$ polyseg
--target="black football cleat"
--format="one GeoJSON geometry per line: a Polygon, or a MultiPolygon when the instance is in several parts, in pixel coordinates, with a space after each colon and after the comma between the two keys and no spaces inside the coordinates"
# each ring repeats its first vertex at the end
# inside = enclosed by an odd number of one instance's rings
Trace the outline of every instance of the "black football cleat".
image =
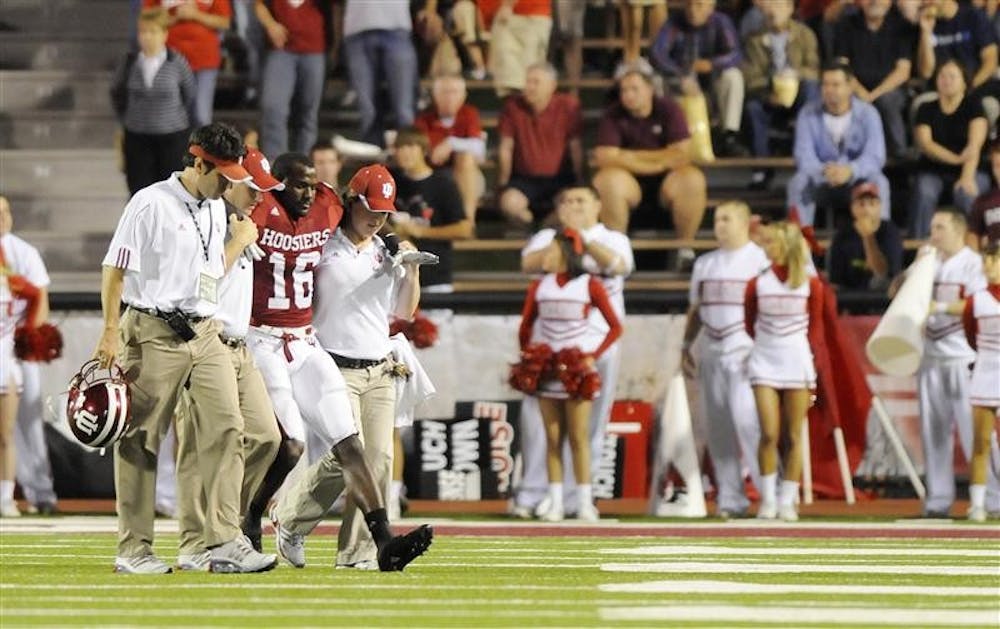
{"type": "Polygon", "coordinates": [[[378,563],[380,571],[402,571],[407,565],[426,551],[432,543],[433,535],[433,529],[427,525],[423,525],[404,535],[395,537],[378,551],[378,563]]]}

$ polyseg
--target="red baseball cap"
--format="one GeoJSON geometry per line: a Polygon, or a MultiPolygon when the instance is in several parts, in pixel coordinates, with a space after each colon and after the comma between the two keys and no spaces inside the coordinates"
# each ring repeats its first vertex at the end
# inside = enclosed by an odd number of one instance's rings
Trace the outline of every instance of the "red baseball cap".
{"type": "Polygon", "coordinates": [[[245,169],[241,163],[242,159],[238,160],[228,160],[217,157],[211,154],[198,144],[191,144],[189,147],[189,153],[204,160],[213,164],[219,171],[224,176],[232,182],[243,182],[251,179],[250,173],[245,169]]]}
{"type": "Polygon", "coordinates": [[[379,212],[395,212],[396,186],[394,179],[386,168],[380,164],[374,164],[358,170],[349,182],[348,187],[351,193],[359,198],[369,210],[379,212]]]}
{"type": "Polygon", "coordinates": [[[868,196],[880,199],[880,195],[878,187],[874,182],[863,182],[854,186],[852,190],[851,197],[852,201],[868,196]]]}
{"type": "Polygon", "coordinates": [[[276,179],[271,173],[271,167],[269,162],[262,152],[256,149],[247,147],[245,155],[242,162],[243,167],[247,170],[251,177],[246,183],[252,188],[259,191],[265,192],[273,190],[283,190],[285,186],[284,183],[276,179]]]}

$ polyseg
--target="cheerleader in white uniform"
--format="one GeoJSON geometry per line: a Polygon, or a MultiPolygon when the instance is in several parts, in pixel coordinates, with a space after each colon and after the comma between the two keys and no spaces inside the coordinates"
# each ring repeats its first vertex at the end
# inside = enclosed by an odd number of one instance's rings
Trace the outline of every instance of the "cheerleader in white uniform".
{"type": "Polygon", "coordinates": [[[973,443],[970,465],[970,506],[967,519],[979,522],[985,521],[987,516],[985,501],[990,462],[991,443],[1000,406],[1000,244],[994,242],[983,253],[984,270],[988,284],[986,289],[978,291],[961,302],[963,323],[970,346],[977,350],[970,388],[970,398],[973,414],[973,443]]]}
{"type": "MultiPolygon", "coordinates": [[[[559,245],[543,263],[546,275],[529,286],[519,331],[519,342],[522,350],[533,344],[546,344],[555,352],[569,348],[578,348],[584,352],[584,365],[593,370],[595,362],[622,334],[622,325],[600,280],[585,273],[582,262],[583,244],[581,235],[575,230],[568,229],[555,237],[559,245]],[[610,326],[602,341],[594,348],[588,341],[588,316],[596,306],[610,326]]],[[[564,437],[568,439],[573,458],[573,471],[578,484],[579,507],[576,513],[579,519],[595,521],[600,517],[593,503],[590,475],[589,419],[592,406],[592,400],[571,398],[558,378],[540,382],[537,394],[546,434],[550,509],[541,517],[551,522],[564,518],[562,450],[564,437]]]]}
{"type": "Polygon", "coordinates": [[[21,371],[14,352],[14,335],[17,319],[14,313],[15,297],[10,288],[8,270],[0,250],[0,517],[15,517],[21,515],[13,499],[15,471],[15,453],[13,448],[14,430],[21,387],[21,371]]]}
{"type": "Polygon", "coordinates": [[[797,521],[796,507],[803,456],[800,436],[810,403],[811,391],[816,387],[816,372],[809,340],[820,337],[822,322],[822,284],[809,271],[807,250],[798,226],[788,222],[777,222],[764,230],[763,247],[773,266],[748,283],[745,298],[745,326],[755,341],[748,362],[748,373],[753,390],[761,426],[761,434],[758,452],[761,478],[761,501],[757,518],[797,521]],[[778,442],[780,434],[786,434],[788,445],[783,462],[784,477],[779,498],[777,494],[777,470],[778,442]]]}

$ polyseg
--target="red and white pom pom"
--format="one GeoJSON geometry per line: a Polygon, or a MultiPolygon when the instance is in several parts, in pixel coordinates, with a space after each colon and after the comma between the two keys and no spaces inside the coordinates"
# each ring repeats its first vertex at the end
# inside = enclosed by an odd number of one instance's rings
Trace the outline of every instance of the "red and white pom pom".
{"type": "Polygon", "coordinates": [[[390,336],[401,332],[412,344],[415,348],[422,349],[430,347],[434,345],[438,339],[438,328],[432,321],[417,311],[411,321],[403,319],[396,319],[390,325],[390,336]]]}
{"type": "Polygon", "coordinates": [[[599,373],[585,361],[588,355],[577,348],[573,347],[561,350],[557,353],[553,361],[553,370],[562,383],[570,398],[581,400],[591,400],[595,398],[600,390],[601,382],[599,373]]]}
{"type": "Polygon", "coordinates": [[[540,382],[550,377],[553,353],[551,348],[545,344],[533,344],[528,346],[521,351],[521,361],[511,366],[508,382],[512,388],[532,396],[537,391],[540,382]]]}
{"type": "Polygon", "coordinates": [[[60,357],[62,353],[63,341],[61,334],[55,326],[49,323],[45,323],[37,327],[19,326],[15,331],[15,355],[21,360],[35,362],[49,362],[60,357]]]}

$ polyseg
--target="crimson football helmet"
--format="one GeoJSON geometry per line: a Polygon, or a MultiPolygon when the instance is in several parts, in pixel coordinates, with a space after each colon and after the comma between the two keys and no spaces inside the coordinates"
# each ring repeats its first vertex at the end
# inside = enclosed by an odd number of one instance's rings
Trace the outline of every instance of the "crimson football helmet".
{"type": "Polygon", "coordinates": [[[67,418],[70,428],[74,435],[83,445],[95,448],[105,448],[121,438],[127,428],[131,418],[130,392],[125,376],[120,367],[116,364],[107,369],[101,368],[98,360],[92,359],[83,365],[70,382],[67,405],[67,418]]]}

